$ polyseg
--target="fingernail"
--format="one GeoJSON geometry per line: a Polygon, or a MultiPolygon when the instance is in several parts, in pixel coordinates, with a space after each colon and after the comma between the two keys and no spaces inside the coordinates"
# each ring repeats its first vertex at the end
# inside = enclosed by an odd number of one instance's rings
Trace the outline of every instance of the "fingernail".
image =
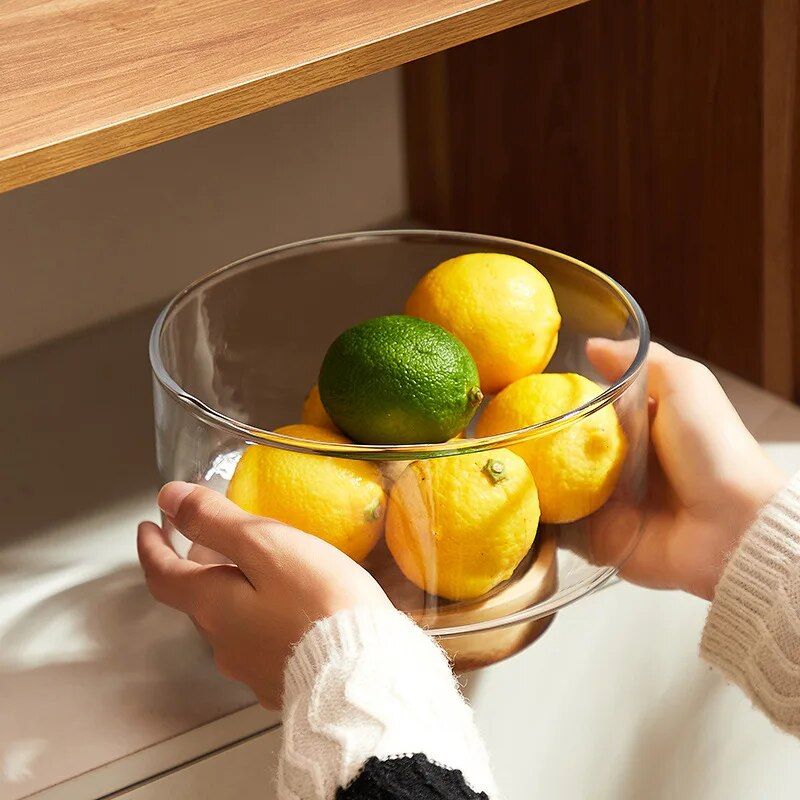
{"type": "Polygon", "coordinates": [[[173,481],[165,485],[160,491],[157,500],[158,507],[166,516],[174,518],[177,514],[181,504],[187,495],[197,487],[193,484],[181,481],[173,481]]]}

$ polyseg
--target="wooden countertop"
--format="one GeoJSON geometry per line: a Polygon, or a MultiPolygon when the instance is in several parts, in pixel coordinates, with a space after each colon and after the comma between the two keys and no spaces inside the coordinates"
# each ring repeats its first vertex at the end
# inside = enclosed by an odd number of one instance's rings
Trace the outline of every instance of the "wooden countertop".
{"type": "Polygon", "coordinates": [[[583,2],[578,0],[299,0],[278,2],[267,0],[59,0],[8,0],[0,5],[0,191],[25,185],[229,120],[370,74],[583,2]]]}

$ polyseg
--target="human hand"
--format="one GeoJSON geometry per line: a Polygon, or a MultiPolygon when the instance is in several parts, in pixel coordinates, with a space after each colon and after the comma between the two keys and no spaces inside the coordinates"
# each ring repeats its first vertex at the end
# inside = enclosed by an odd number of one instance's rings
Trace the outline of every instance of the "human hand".
{"type": "Polygon", "coordinates": [[[222,495],[208,488],[173,481],[162,488],[157,502],[169,521],[194,544],[215,550],[231,560],[231,564],[200,564],[182,559],[173,551],[160,527],[153,522],[141,522],[138,533],[138,552],[150,591],[157,600],[188,614],[212,647],[216,664],[222,674],[247,684],[266,708],[279,708],[282,698],[284,666],[293,646],[316,621],[357,606],[392,606],[382,589],[362,567],[325,541],[276,521],[247,514],[222,495]]]}
{"type": "MultiPolygon", "coordinates": [[[[677,588],[711,600],[726,562],[761,506],[784,485],[786,480],[745,427],[714,375],[703,364],[677,355],[657,344],[652,344],[648,358],[648,390],[651,406],[651,441],[655,458],[651,464],[642,538],[620,570],[621,576],[632,582],[655,588],[677,588]]],[[[632,343],[595,339],[587,343],[587,357],[607,380],[614,381],[632,363],[632,343]]],[[[592,558],[602,563],[613,544],[606,536],[612,527],[601,520],[591,539],[592,558]]]]}

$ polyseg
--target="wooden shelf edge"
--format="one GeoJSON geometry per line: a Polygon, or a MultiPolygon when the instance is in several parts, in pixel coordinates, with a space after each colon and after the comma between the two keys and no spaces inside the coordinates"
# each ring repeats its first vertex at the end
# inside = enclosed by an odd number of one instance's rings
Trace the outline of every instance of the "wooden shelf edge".
{"type": "Polygon", "coordinates": [[[176,138],[396,66],[582,3],[587,0],[497,0],[478,8],[432,21],[363,45],[275,73],[254,78],[183,102],[179,101],[97,129],[82,131],[68,138],[0,158],[0,192],[11,190],[176,138]]]}

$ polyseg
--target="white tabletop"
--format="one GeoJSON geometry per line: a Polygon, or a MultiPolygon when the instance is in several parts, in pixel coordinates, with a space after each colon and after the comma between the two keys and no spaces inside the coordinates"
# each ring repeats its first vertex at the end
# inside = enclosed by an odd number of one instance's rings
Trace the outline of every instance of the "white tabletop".
{"type": "MultiPolygon", "coordinates": [[[[185,619],[153,603],[142,584],[133,546],[135,522],[154,513],[149,385],[143,347],[148,320],[146,315],[107,329],[5,366],[0,381],[17,389],[0,397],[0,419],[14,421],[2,434],[7,445],[0,501],[6,521],[0,533],[0,800],[98,797],[178,766],[272,726],[276,718],[253,706],[248,691],[216,675],[207,651],[185,619]]],[[[770,727],[741,694],[698,660],[696,652],[707,605],[690,597],[616,585],[560,613],[546,635],[523,654],[473,675],[466,684],[501,787],[509,800],[525,800],[536,795],[560,798],[692,798],[736,800],[795,798],[800,794],[800,744],[770,727]]],[[[279,731],[273,731],[133,790],[130,798],[269,798],[279,731]]],[[[800,410],[740,381],[721,376],[746,422],[788,472],[800,468],[800,410]]]]}

